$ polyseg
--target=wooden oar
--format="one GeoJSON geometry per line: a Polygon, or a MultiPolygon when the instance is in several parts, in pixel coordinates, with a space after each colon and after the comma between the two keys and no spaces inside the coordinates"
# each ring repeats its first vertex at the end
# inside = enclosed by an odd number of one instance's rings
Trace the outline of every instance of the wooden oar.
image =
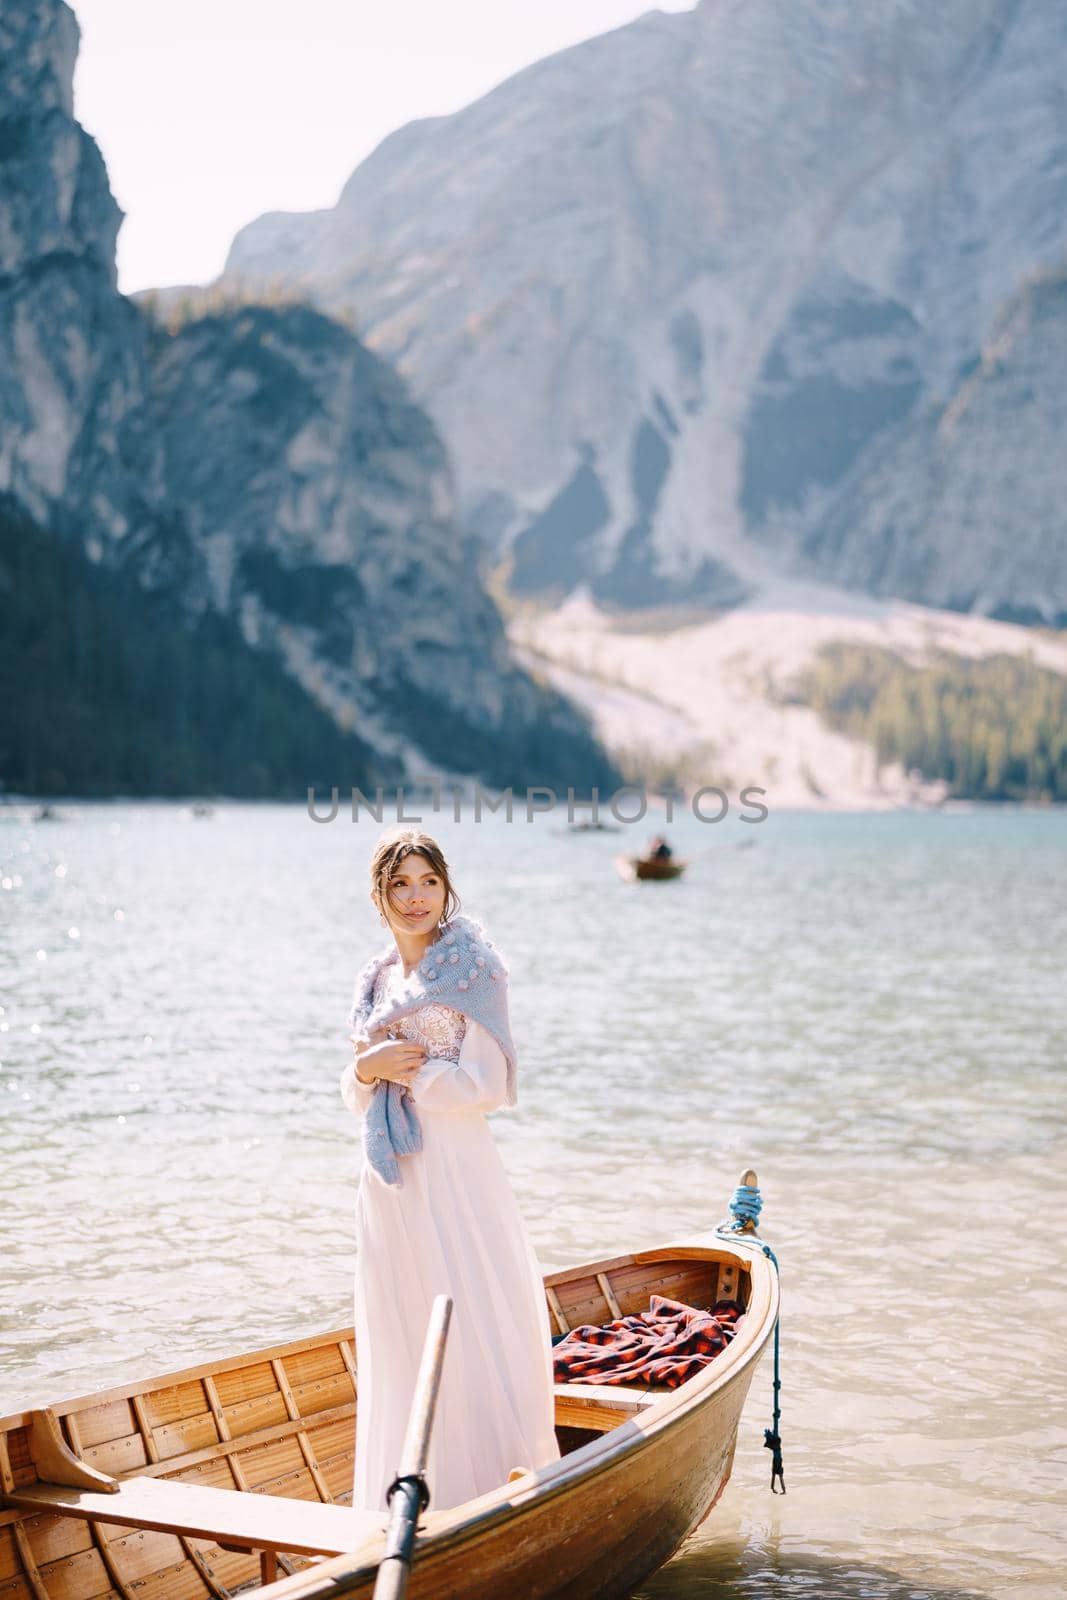
{"type": "Polygon", "coordinates": [[[380,1564],[373,1593],[373,1600],[402,1600],[406,1593],[418,1517],[429,1502],[430,1496],[424,1475],[453,1301],[449,1295],[438,1294],[433,1301],[398,1472],[386,1495],[391,1515],[386,1540],[385,1554],[380,1564]]]}

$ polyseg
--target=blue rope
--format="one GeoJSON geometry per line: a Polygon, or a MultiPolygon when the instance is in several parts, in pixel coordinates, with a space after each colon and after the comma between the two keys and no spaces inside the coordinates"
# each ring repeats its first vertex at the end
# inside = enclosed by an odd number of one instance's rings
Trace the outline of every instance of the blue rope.
{"type": "Polygon", "coordinates": [[[740,1184],[734,1191],[729,1204],[729,1210],[735,1219],[735,1223],[739,1228],[749,1222],[757,1226],[762,1207],[762,1199],[758,1188],[740,1184]]]}
{"type": "MultiPolygon", "coordinates": [[[[740,1184],[734,1191],[729,1206],[734,1221],[721,1223],[717,1230],[721,1235],[740,1234],[758,1246],[773,1264],[780,1281],[780,1267],[773,1250],[754,1234],[762,1208],[762,1199],[758,1188],[740,1184]]],[[[780,1316],[775,1323],[772,1427],[764,1430],[764,1447],[772,1450],[771,1493],[786,1493],[780,1431],[780,1316]],[[775,1486],[780,1483],[780,1490],[775,1486]]]]}
{"type": "MultiPolygon", "coordinates": [[[[781,1381],[780,1376],[780,1315],[775,1324],[773,1357],[774,1361],[772,1427],[764,1430],[764,1447],[772,1450],[771,1488],[773,1493],[786,1493],[782,1452],[782,1445],[779,1428],[781,1415],[780,1402],[781,1381]],[[781,1483],[780,1492],[776,1487],[776,1481],[781,1483]]],[[[769,1246],[757,1240],[764,1254],[771,1260],[780,1279],[780,1269],[776,1256],[769,1246]]]]}

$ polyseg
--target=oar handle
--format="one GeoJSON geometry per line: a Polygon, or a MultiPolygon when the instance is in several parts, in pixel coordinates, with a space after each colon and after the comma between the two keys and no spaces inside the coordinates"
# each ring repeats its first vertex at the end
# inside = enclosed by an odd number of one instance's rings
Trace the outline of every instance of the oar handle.
{"type": "Polygon", "coordinates": [[[421,1476],[425,1469],[453,1302],[450,1296],[440,1293],[434,1299],[428,1323],[409,1421],[402,1451],[398,1477],[421,1476]]]}
{"type": "Polygon", "coordinates": [[[379,1567],[372,1600],[403,1600],[406,1590],[419,1513],[429,1502],[430,1495],[425,1480],[425,1471],[453,1301],[449,1295],[438,1294],[432,1305],[397,1475],[387,1491],[387,1500],[391,1512],[384,1555],[379,1567]]]}

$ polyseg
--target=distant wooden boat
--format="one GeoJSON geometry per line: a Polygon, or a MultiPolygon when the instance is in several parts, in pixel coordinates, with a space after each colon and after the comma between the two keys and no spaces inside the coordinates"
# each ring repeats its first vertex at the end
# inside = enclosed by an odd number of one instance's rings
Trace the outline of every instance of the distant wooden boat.
{"type": "MultiPolygon", "coordinates": [[[[353,1329],[337,1329],[0,1418],[0,1596],[12,1600],[219,1600],[260,1587],[271,1600],[370,1600],[387,1516],[350,1508],[357,1382],[353,1329]]],[[[572,1383],[556,1385],[556,1423],[562,1458],[460,1506],[423,1513],[408,1593],[415,1600],[460,1593],[468,1600],[536,1600],[579,1595],[585,1600],[616,1600],[664,1562],[715,1505],[730,1475],[739,1418],[754,1370],[772,1337],[778,1310],[777,1273],[756,1242],[714,1232],[549,1274],[544,1284],[551,1317],[559,1330],[645,1310],[653,1291],[706,1309],[727,1297],[747,1306],[731,1344],[705,1368],[676,1389],[572,1383]]]]}
{"type": "Polygon", "coordinates": [[[619,855],[614,858],[617,871],[626,881],[649,880],[668,880],[680,877],[690,862],[673,858],[665,859],[619,855]]]}

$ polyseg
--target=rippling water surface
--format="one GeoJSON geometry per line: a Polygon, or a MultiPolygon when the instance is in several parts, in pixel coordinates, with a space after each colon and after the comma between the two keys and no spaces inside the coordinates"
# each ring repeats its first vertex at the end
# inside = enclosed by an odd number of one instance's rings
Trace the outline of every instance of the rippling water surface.
{"type": "MultiPolygon", "coordinates": [[[[959,1600],[974,1595],[1059,1599],[1067,1587],[1064,1250],[1067,814],[988,809],[918,814],[774,815],[758,826],[681,818],[669,832],[693,865],[676,884],[625,885],[611,868],[615,851],[640,845],[658,818],[616,834],[567,835],[562,818],[425,820],[445,843],[466,909],[483,916],[512,967],[512,1023],[520,1051],[520,1106],[492,1122],[546,1269],[714,1224],[742,1167],[760,1171],[766,1236],[782,1261],[785,1499],[768,1493],[769,1362],[754,1380],[730,1488],[700,1533],[639,1592],[643,1599],[826,1596],[833,1600],[959,1600]]],[[[358,1126],[337,1097],[352,974],[383,934],[366,896],[373,820],[314,825],[301,806],[224,806],[200,821],[179,805],[63,805],[64,822],[32,824],[0,811],[0,1135],[4,1160],[0,1412],[351,1322],[352,1216],[359,1167],[358,1126]]]]}

